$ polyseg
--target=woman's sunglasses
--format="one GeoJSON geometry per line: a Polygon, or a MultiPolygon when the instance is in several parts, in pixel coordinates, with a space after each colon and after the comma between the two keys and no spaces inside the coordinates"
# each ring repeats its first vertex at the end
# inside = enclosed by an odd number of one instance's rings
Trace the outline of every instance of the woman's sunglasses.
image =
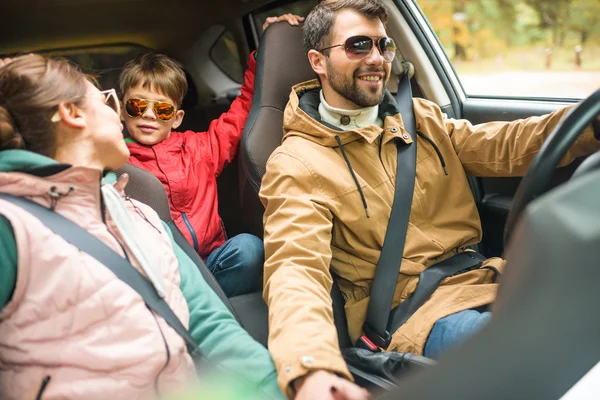
{"type": "Polygon", "coordinates": [[[319,50],[320,52],[337,47],[345,46],[344,48],[347,58],[352,61],[358,61],[368,56],[371,52],[375,44],[385,61],[390,63],[394,59],[397,47],[394,40],[389,37],[384,37],[375,39],[368,36],[360,35],[358,36],[353,36],[347,39],[344,43],[331,46],[319,50]]]}
{"type": "Polygon", "coordinates": [[[119,100],[116,92],[115,89],[110,89],[108,90],[103,91],[99,92],[104,96],[104,100],[105,104],[111,108],[120,116],[120,108],[121,104],[119,100]]]}
{"type": "MultiPolygon", "coordinates": [[[[117,115],[121,116],[120,104],[121,104],[116,93],[115,89],[111,89],[103,91],[99,92],[103,96],[102,101],[109,107],[114,110],[117,115]]],[[[56,111],[51,118],[51,122],[56,123],[60,121],[61,117],[59,111],[56,111]]]]}
{"type": "Polygon", "coordinates": [[[157,118],[163,121],[169,121],[175,116],[175,106],[170,103],[152,100],[136,98],[129,98],[125,104],[126,113],[131,117],[140,117],[145,113],[149,105],[152,104],[152,108],[157,118]]]}

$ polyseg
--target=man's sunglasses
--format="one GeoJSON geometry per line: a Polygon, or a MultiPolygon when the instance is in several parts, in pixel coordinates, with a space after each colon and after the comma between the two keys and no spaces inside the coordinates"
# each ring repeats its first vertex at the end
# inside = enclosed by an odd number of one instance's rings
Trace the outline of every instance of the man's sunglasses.
{"type": "Polygon", "coordinates": [[[149,105],[152,104],[152,108],[156,117],[160,120],[165,121],[171,120],[175,114],[175,106],[170,103],[152,100],[136,98],[129,98],[125,104],[126,113],[131,117],[140,117],[145,113],[149,105]]]}
{"type": "Polygon", "coordinates": [[[337,47],[345,46],[344,48],[347,58],[352,61],[358,61],[368,56],[371,52],[375,44],[385,61],[390,63],[394,59],[397,47],[394,40],[389,37],[384,37],[375,39],[368,36],[360,35],[358,36],[353,36],[347,39],[344,43],[331,46],[319,50],[320,52],[337,47]]]}

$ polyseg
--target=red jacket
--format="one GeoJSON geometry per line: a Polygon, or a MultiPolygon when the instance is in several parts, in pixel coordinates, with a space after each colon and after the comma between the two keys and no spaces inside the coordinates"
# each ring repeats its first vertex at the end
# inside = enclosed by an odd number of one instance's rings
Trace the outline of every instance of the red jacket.
{"type": "Polygon", "coordinates": [[[254,87],[255,65],[254,52],[249,58],[240,96],[234,100],[229,110],[211,123],[207,132],[198,133],[190,131],[173,133],[165,140],[152,146],[145,146],[129,139],[127,144],[131,154],[129,162],[154,174],[161,182],[166,190],[169,200],[172,218],[182,233],[204,260],[211,252],[222,245],[226,239],[223,223],[218,213],[217,178],[223,169],[236,155],[239,143],[250,109],[254,87]]]}

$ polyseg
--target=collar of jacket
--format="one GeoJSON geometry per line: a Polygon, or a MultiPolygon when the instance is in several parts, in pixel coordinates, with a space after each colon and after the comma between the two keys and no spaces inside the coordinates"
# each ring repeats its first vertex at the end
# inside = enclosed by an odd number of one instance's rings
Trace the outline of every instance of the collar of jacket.
{"type": "Polygon", "coordinates": [[[320,102],[318,108],[321,119],[343,130],[359,129],[371,125],[383,126],[383,122],[378,116],[379,104],[374,106],[351,110],[347,110],[334,107],[328,104],[323,94],[323,90],[319,90],[320,102]]]}
{"type": "Polygon", "coordinates": [[[374,125],[358,129],[344,131],[322,120],[319,113],[318,108],[320,101],[319,93],[321,88],[317,79],[294,85],[291,92],[290,99],[284,113],[284,139],[291,136],[300,136],[324,146],[331,147],[339,147],[334,136],[338,135],[344,145],[359,139],[363,139],[370,143],[374,142],[383,132],[384,136],[384,143],[395,137],[399,138],[406,143],[411,143],[412,139],[403,137],[404,128],[394,99],[390,93],[386,91],[382,102],[379,106],[379,117],[385,123],[383,128],[374,125]]]}
{"type": "MultiPolygon", "coordinates": [[[[21,173],[31,177],[42,178],[61,176],[70,176],[73,174],[78,175],[82,181],[97,182],[101,184],[114,184],[117,180],[117,176],[115,172],[108,170],[102,171],[92,168],[61,163],[59,163],[53,159],[27,150],[5,150],[0,152],[0,173],[21,173]]],[[[59,182],[64,179],[56,177],[59,182]]]]}

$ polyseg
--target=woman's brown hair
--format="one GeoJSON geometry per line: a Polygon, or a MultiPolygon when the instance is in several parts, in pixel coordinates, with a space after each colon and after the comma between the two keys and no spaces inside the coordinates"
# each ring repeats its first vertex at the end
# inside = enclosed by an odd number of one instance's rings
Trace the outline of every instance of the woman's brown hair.
{"type": "Polygon", "coordinates": [[[50,59],[39,55],[29,55],[16,58],[0,68],[0,150],[17,149],[24,149],[53,158],[56,151],[56,136],[51,118],[61,102],[81,103],[87,91],[86,83],[87,77],[73,65],[65,60],[50,59]]]}

